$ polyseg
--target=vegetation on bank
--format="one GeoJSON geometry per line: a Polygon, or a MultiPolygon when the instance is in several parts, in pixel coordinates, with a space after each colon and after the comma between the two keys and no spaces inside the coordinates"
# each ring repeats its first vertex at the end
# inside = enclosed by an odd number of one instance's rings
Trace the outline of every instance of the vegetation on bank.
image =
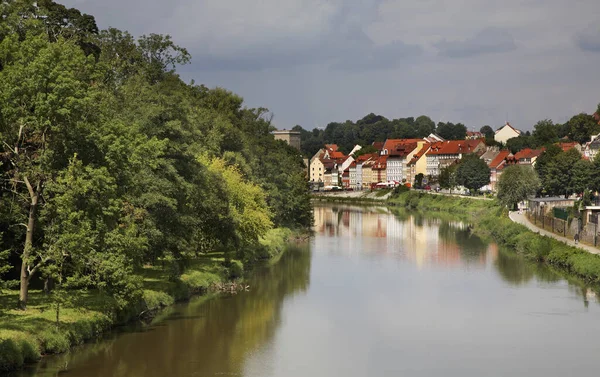
{"type": "MultiPolygon", "coordinates": [[[[79,295],[76,300],[61,308],[58,317],[54,300],[41,290],[31,290],[28,311],[14,309],[4,311],[0,317],[0,372],[14,370],[26,363],[35,362],[43,354],[63,353],[73,346],[95,338],[117,325],[126,323],[133,319],[152,317],[157,311],[178,301],[184,301],[195,295],[205,294],[220,283],[240,278],[251,265],[246,265],[239,260],[232,260],[227,268],[225,261],[225,252],[213,252],[189,261],[183,272],[176,279],[168,267],[146,265],[143,269],[143,292],[139,300],[118,311],[112,306],[107,304],[107,298],[101,292],[90,290],[83,295],[79,295]]],[[[293,233],[287,229],[271,229],[261,241],[262,258],[266,260],[280,256],[293,233]]],[[[9,307],[11,301],[18,292],[5,290],[0,295],[0,306],[9,307]]]]}
{"type": "Polygon", "coordinates": [[[186,49],[176,45],[168,35],[149,34],[136,39],[128,33],[114,28],[99,30],[93,17],[48,0],[13,0],[0,3],[0,196],[0,340],[0,369],[12,368],[47,352],[58,352],[115,324],[203,291],[217,280],[236,278],[256,262],[278,254],[281,240],[290,235],[282,228],[301,229],[311,226],[312,213],[302,158],[295,149],[273,137],[272,115],[266,108],[247,108],[242,98],[226,90],[184,82],[175,70],[192,59],[186,49]]]}

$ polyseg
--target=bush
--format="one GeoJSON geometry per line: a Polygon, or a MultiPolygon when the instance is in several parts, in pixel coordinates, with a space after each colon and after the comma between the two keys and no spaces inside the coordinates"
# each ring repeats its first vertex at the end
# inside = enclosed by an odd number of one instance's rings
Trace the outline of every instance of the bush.
{"type": "Polygon", "coordinates": [[[217,275],[212,273],[197,271],[191,271],[186,273],[181,276],[181,281],[189,288],[190,292],[195,293],[202,293],[207,291],[210,286],[217,283],[221,281],[221,278],[217,275]]]}
{"type": "Polygon", "coordinates": [[[146,310],[153,311],[173,304],[175,300],[171,296],[164,292],[148,290],[144,290],[143,295],[143,300],[146,310]]]}
{"type": "Polygon", "coordinates": [[[242,262],[237,260],[232,260],[230,264],[228,269],[229,271],[229,279],[234,279],[239,278],[243,276],[244,270],[242,262]]]}
{"type": "Polygon", "coordinates": [[[69,349],[71,345],[68,332],[64,332],[59,330],[56,326],[50,326],[37,335],[43,353],[60,353],[65,352],[69,349]]]}
{"type": "Polygon", "coordinates": [[[20,348],[15,340],[11,339],[2,339],[0,342],[0,371],[7,371],[15,369],[23,365],[24,361],[24,358],[20,348]]]}

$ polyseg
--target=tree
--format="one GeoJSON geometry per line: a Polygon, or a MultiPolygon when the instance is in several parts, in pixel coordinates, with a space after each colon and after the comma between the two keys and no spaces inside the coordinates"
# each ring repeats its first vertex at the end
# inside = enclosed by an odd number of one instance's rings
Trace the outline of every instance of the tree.
{"type": "Polygon", "coordinates": [[[589,141],[592,135],[600,133],[600,125],[594,120],[593,116],[582,113],[574,116],[565,124],[568,128],[568,136],[570,140],[576,141],[582,144],[589,141]]]}
{"type": "Polygon", "coordinates": [[[483,125],[485,126],[481,127],[480,131],[486,138],[487,139],[493,139],[495,135],[495,133],[493,129],[488,125],[483,125]]]}
{"type": "Polygon", "coordinates": [[[579,159],[572,167],[572,181],[571,186],[574,192],[580,194],[584,193],[587,189],[591,188],[594,170],[594,166],[592,162],[588,161],[589,160],[579,159]]]}
{"type": "Polygon", "coordinates": [[[564,152],[560,153],[549,163],[545,178],[547,185],[546,189],[550,195],[564,195],[566,197],[575,192],[574,167],[581,159],[581,154],[574,148],[564,152]]]}
{"type": "Polygon", "coordinates": [[[557,126],[553,124],[552,120],[546,119],[547,120],[542,120],[536,123],[534,127],[533,136],[537,145],[548,145],[554,143],[558,141],[558,135],[557,126]]]}
{"type": "Polygon", "coordinates": [[[526,148],[536,148],[536,142],[532,136],[526,136],[520,135],[520,136],[508,139],[506,143],[506,147],[514,154],[526,148]]]}
{"type": "Polygon", "coordinates": [[[466,155],[458,166],[456,174],[456,182],[461,185],[467,188],[473,193],[490,182],[490,168],[485,162],[476,155],[466,155]]]}
{"type": "Polygon", "coordinates": [[[504,169],[498,181],[498,198],[501,203],[510,209],[515,209],[518,202],[522,201],[535,194],[540,186],[540,182],[535,171],[529,165],[513,165],[504,169]]]}
{"type": "Polygon", "coordinates": [[[452,190],[457,185],[456,178],[457,164],[452,164],[441,169],[439,177],[439,181],[440,187],[444,189],[448,189],[452,190]]]}
{"type": "Polygon", "coordinates": [[[559,154],[563,153],[562,149],[557,145],[554,144],[547,147],[541,155],[537,158],[535,168],[541,183],[541,188],[547,192],[550,188],[549,187],[548,176],[548,172],[550,165],[559,154]]]}
{"type": "Polygon", "coordinates": [[[424,174],[422,173],[420,173],[415,176],[415,187],[417,188],[421,188],[423,184],[424,174]]]}

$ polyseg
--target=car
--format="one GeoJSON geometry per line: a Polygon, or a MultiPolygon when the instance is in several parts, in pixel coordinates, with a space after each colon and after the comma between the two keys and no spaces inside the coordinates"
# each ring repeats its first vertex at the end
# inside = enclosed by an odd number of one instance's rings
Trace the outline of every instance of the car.
{"type": "Polygon", "coordinates": [[[424,187],[424,190],[430,191],[431,190],[431,186],[428,185],[424,187]]]}

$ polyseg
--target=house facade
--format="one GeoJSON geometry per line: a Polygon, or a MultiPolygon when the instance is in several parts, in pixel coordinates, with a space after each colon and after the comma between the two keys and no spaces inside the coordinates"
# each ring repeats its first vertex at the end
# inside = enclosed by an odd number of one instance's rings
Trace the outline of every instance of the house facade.
{"type": "Polygon", "coordinates": [[[463,155],[473,153],[483,153],[485,150],[485,142],[480,139],[476,140],[456,140],[434,143],[426,154],[427,168],[427,175],[433,177],[437,177],[443,168],[452,164],[461,159],[463,155]]]}
{"type": "Polygon", "coordinates": [[[521,131],[516,129],[510,125],[511,124],[507,122],[504,126],[495,131],[495,133],[494,137],[495,141],[505,144],[508,140],[512,138],[517,137],[521,134],[521,131]]]}

